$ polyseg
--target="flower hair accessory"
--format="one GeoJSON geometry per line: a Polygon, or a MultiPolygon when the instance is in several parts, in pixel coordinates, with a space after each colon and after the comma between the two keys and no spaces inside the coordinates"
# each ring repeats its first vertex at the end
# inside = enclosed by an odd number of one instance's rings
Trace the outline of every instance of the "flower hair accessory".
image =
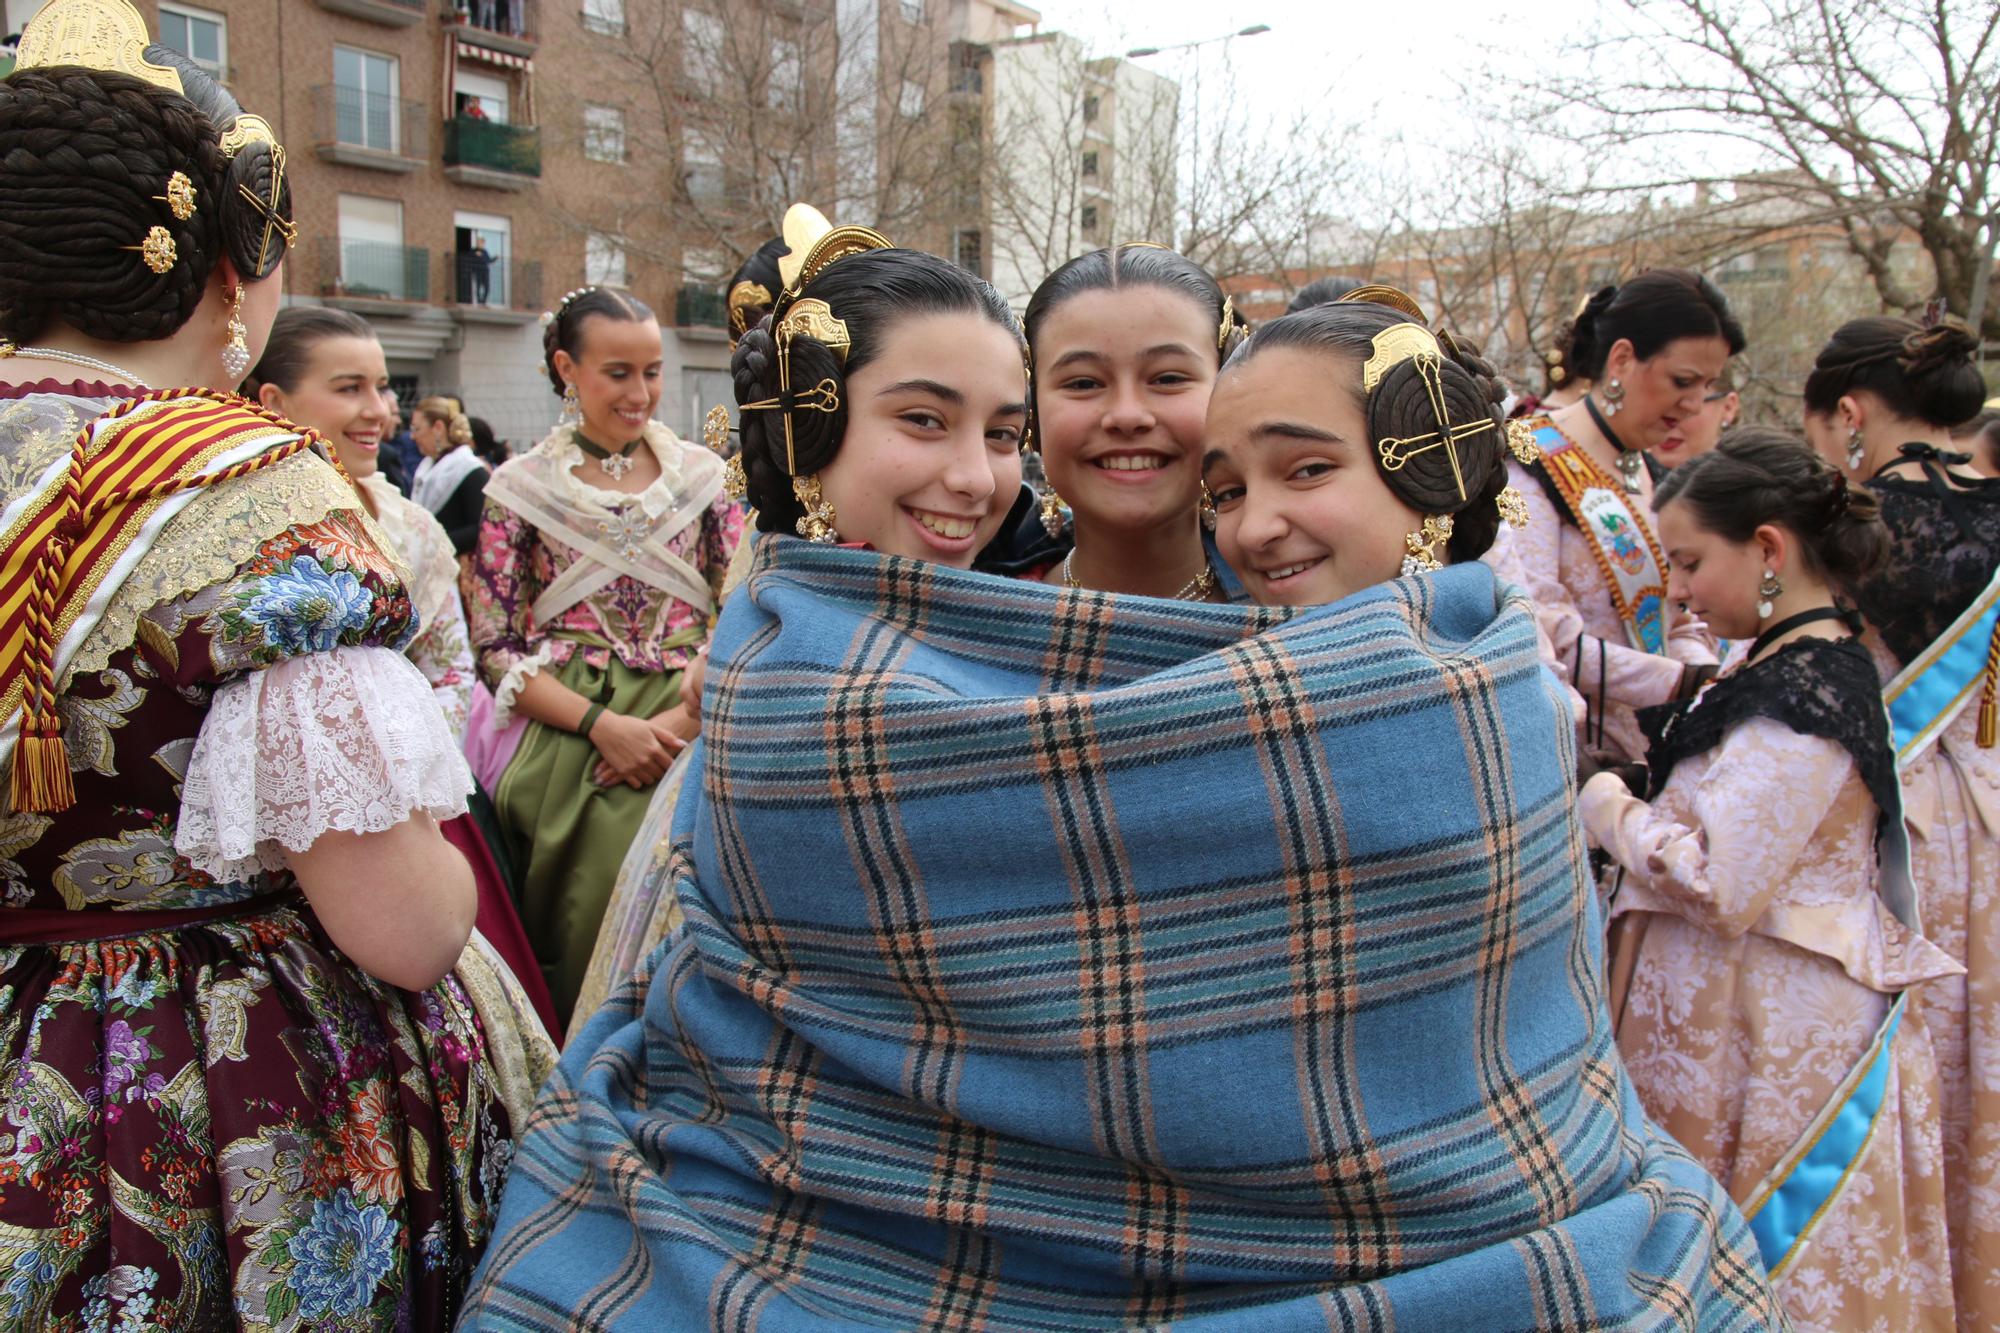
{"type": "Polygon", "coordinates": [[[540,323],[544,328],[560,317],[574,301],[599,289],[596,285],[587,285],[568,291],[552,310],[544,311],[540,317],[540,323]]]}

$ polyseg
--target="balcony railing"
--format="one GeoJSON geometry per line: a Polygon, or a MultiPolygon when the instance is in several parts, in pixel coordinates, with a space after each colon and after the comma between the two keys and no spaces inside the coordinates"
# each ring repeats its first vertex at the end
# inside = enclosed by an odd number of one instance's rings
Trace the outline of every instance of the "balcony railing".
{"type": "Polygon", "coordinates": [[[543,269],[539,262],[489,257],[483,261],[475,252],[445,251],[440,256],[440,263],[450,285],[447,301],[455,305],[503,310],[540,310],[543,305],[543,269]]]}
{"type": "Polygon", "coordinates": [[[430,114],[424,104],[343,85],[320,85],[311,90],[316,141],[324,155],[355,165],[372,165],[367,159],[378,156],[389,169],[408,169],[428,158],[430,114]]]}
{"type": "Polygon", "coordinates": [[[537,0],[442,0],[441,8],[447,22],[456,24],[468,40],[517,54],[530,54],[538,42],[540,30],[537,0]]]}
{"type": "Polygon", "coordinates": [[[676,304],[676,326],[683,328],[711,327],[728,328],[727,300],[724,293],[712,287],[694,284],[684,284],[678,289],[676,304]]]}
{"type": "Polygon", "coordinates": [[[467,167],[521,176],[540,177],[541,171],[539,127],[506,125],[482,119],[460,116],[445,122],[444,162],[449,166],[467,167]]]}
{"type": "Polygon", "coordinates": [[[424,248],[335,238],[323,238],[321,246],[321,289],[323,295],[398,301],[423,302],[430,300],[430,252],[424,248]]]}
{"type": "Polygon", "coordinates": [[[318,0],[320,7],[327,10],[391,26],[411,26],[422,21],[429,7],[425,0],[318,0]]]}

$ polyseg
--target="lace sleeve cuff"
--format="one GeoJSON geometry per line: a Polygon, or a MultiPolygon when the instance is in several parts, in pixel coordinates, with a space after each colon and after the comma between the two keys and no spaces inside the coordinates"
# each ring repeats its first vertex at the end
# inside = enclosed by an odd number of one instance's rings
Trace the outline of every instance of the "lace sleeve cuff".
{"type": "Polygon", "coordinates": [[[468,768],[422,673],[399,653],[385,648],[345,647],[292,658],[232,680],[216,691],[196,743],[184,785],[175,848],[198,869],[226,883],[285,866],[287,852],[305,851],[326,832],[385,832],[420,810],[440,819],[463,814],[472,784],[468,768]]]}
{"type": "Polygon", "coordinates": [[[554,643],[546,639],[536,651],[511,662],[495,685],[493,691],[495,707],[494,722],[495,729],[503,729],[512,723],[513,717],[513,702],[530,677],[538,673],[554,661],[554,643]]]}

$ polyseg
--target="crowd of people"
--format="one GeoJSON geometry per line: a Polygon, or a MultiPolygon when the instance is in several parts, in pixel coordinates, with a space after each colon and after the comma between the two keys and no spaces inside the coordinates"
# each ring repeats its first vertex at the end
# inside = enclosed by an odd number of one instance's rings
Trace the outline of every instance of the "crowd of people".
{"type": "Polygon", "coordinates": [[[2000,1326],[2000,611],[2000,420],[1963,324],[1868,314],[1832,329],[1786,423],[1744,424],[1731,370],[1747,336],[1719,289],[1691,270],[1651,269],[1589,295],[1521,386],[1396,289],[1330,278],[1254,329],[1200,264],[1152,243],[1094,249],[1050,272],[1019,316],[977,275],[798,206],[730,284],[734,400],[697,443],[661,426],[662,334],[638,294],[595,285],[566,294],[543,327],[556,428],[515,455],[449,396],[399,405],[377,335],[358,315],[278,300],[294,229],[282,144],[203,69],[153,43],[125,0],[54,0],[0,87],[0,772],[0,1056],[0,1326],[26,1328],[1949,1329],[2000,1326]]]}

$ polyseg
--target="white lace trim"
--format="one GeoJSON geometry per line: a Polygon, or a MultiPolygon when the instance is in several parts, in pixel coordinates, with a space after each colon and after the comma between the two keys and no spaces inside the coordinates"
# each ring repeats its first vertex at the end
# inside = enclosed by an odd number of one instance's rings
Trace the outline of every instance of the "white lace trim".
{"type": "Polygon", "coordinates": [[[216,691],[198,737],[183,790],[175,848],[198,869],[225,883],[285,867],[287,851],[305,851],[326,832],[384,832],[421,810],[443,820],[466,812],[471,775],[421,672],[402,655],[386,648],[344,647],[293,658],[228,682],[216,691]]]}
{"type": "Polygon", "coordinates": [[[493,725],[496,730],[503,730],[513,722],[512,704],[529,678],[554,663],[554,641],[545,639],[541,646],[532,654],[518,659],[510,666],[493,689],[494,703],[493,725]]]}

